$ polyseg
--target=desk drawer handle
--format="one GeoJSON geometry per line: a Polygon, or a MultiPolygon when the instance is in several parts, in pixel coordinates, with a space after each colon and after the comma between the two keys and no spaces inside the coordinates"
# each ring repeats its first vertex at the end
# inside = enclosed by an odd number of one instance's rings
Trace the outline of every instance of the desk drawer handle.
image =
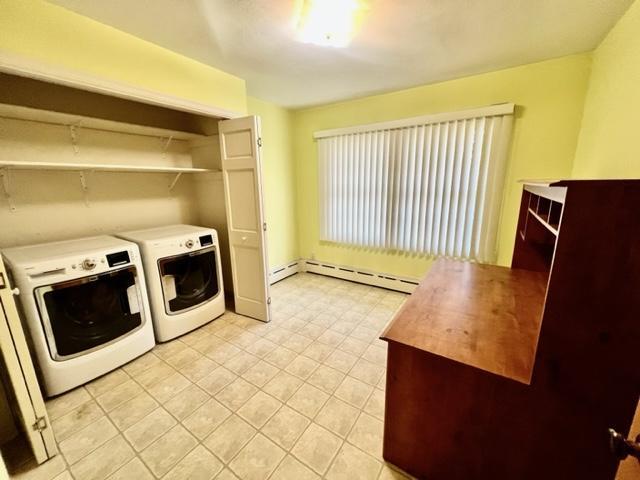
{"type": "Polygon", "coordinates": [[[627,439],[621,434],[610,428],[609,431],[610,447],[611,451],[619,460],[623,460],[630,456],[635,457],[640,463],[640,435],[638,435],[634,441],[627,439]]]}

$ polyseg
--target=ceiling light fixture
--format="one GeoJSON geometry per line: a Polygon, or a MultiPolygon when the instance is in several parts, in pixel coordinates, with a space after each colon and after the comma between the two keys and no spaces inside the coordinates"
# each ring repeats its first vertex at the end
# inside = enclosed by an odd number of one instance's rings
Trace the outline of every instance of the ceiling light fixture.
{"type": "Polygon", "coordinates": [[[298,39],[305,43],[311,43],[316,45],[334,47],[346,47],[352,39],[360,19],[360,14],[364,8],[362,0],[301,0],[299,4],[297,19],[298,39]]]}

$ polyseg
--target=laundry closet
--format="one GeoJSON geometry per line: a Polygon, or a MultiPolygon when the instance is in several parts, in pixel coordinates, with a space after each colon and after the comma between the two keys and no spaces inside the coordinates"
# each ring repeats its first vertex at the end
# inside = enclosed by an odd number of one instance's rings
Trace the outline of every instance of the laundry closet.
{"type": "MultiPolygon", "coordinates": [[[[128,92],[111,91],[67,81],[57,83],[8,73],[0,75],[0,250],[12,247],[108,235],[170,225],[195,225],[216,229],[225,294],[235,312],[269,322],[269,302],[266,242],[260,152],[261,141],[259,119],[255,117],[240,118],[231,112],[171,105],[161,97],[134,98],[128,92]]],[[[37,459],[42,462],[56,450],[50,430],[46,432],[46,417],[33,366],[27,365],[29,336],[21,327],[12,297],[26,294],[15,289],[10,274],[2,270],[0,288],[7,330],[2,332],[4,345],[13,344],[16,351],[13,360],[4,359],[9,375],[5,382],[11,386],[10,400],[17,406],[37,459]]]]}
{"type": "Polygon", "coordinates": [[[263,320],[268,320],[265,296],[267,276],[262,189],[258,150],[261,142],[258,123],[250,117],[231,121],[201,113],[186,112],[3,73],[0,77],[0,170],[4,199],[0,207],[0,248],[59,240],[169,224],[194,224],[215,228],[219,234],[226,291],[236,294],[239,312],[263,320]],[[228,234],[227,209],[233,213],[232,231],[228,234]],[[221,156],[220,135],[224,138],[225,157],[221,156]],[[230,188],[225,196],[223,168],[230,188]],[[261,286],[255,276],[266,279],[261,286]],[[251,301],[262,304],[262,308],[251,305],[251,301]]]}

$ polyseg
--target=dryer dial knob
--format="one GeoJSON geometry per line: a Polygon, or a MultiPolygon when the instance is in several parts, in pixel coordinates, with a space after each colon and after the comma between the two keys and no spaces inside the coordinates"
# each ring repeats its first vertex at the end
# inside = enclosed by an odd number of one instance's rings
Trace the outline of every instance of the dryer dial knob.
{"type": "Polygon", "coordinates": [[[190,249],[191,247],[192,249],[194,245],[194,241],[190,239],[185,242],[185,246],[190,249]]]}
{"type": "Polygon", "coordinates": [[[92,259],[86,258],[82,263],[82,268],[86,270],[93,270],[96,266],[96,262],[92,259]]]}

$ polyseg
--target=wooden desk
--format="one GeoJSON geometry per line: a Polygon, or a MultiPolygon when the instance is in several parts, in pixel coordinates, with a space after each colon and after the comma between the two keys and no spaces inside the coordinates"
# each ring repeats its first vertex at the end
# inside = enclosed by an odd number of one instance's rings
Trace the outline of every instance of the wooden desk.
{"type": "Polygon", "coordinates": [[[640,370],[638,363],[640,340],[640,181],[565,181],[524,187],[512,268],[438,260],[380,338],[388,342],[383,458],[417,477],[429,479],[613,480],[618,462],[608,449],[608,427],[628,435],[640,391],[640,370]]]}
{"type": "Polygon", "coordinates": [[[489,265],[483,265],[446,260],[438,260],[410,298],[405,303],[381,337],[387,341],[407,346],[524,383],[529,384],[532,374],[546,288],[547,277],[542,273],[489,265]]]}

